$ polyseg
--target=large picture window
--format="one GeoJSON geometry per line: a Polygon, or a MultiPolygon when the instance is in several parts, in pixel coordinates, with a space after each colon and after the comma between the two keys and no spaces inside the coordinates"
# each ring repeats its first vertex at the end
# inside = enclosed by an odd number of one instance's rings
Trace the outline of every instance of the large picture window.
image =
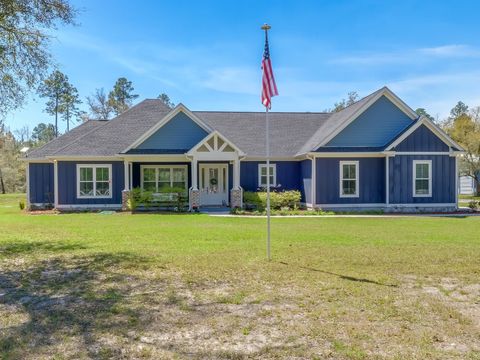
{"type": "Polygon", "coordinates": [[[359,197],[359,161],[340,161],[340,197],[359,197]]]}
{"type": "MultiPolygon", "coordinates": [[[[265,164],[259,164],[258,173],[258,186],[261,187],[267,187],[267,165],[265,164]]],[[[276,185],[276,164],[270,164],[270,187],[275,187],[276,185]]]]}
{"type": "Polygon", "coordinates": [[[432,197],[432,164],[431,160],[413,160],[413,197],[432,197]]]}
{"type": "Polygon", "coordinates": [[[112,183],[111,178],[112,168],[110,164],[77,164],[77,198],[112,198],[112,183]]]}
{"type": "Polygon", "coordinates": [[[183,165],[174,166],[158,165],[146,165],[141,167],[142,178],[141,179],[141,186],[143,190],[159,193],[171,187],[182,188],[187,189],[188,185],[187,180],[187,166],[183,165]]]}

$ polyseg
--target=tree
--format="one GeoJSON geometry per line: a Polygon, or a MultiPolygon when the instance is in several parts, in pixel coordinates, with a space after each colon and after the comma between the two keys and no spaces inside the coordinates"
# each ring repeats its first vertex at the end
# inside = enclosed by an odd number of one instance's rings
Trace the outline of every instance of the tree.
{"type": "Polygon", "coordinates": [[[38,94],[42,97],[47,98],[47,101],[45,111],[49,114],[55,117],[55,136],[58,137],[58,114],[63,111],[62,104],[64,95],[68,92],[69,86],[68,77],[60,71],[56,70],[39,86],[38,90],[38,94]]]}
{"type": "Polygon", "coordinates": [[[460,168],[462,173],[475,179],[477,186],[477,195],[479,191],[478,183],[480,185],[480,122],[478,117],[474,111],[469,113],[458,111],[466,108],[466,104],[459,106],[460,101],[452,111],[451,114],[460,114],[454,118],[452,118],[444,123],[443,128],[450,136],[454,140],[464,148],[465,153],[460,159],[460,168]]]}
{"type": "Polygon", "coordinates": [[[164,104],[170,108],[174,108],[175,106],[175,104],[170,100],[169,96],[165,93],[161,93],[157,98],[163,102],[164,104]]]}
{"type": "Polygon", "coordinates": [[[455,107],[451,109],[449,118],[452,120],[454,120],[460,117],[461,115],[466,114],[467,114],[469,109],[468,106],[461,101],[459,101],[455,106],[455,107]]]}
{"type": "Polygon", "coordinates": [[[68,0],[41,0],[37,1],[27,0],[2,0],[0,6],[0,116],[4,115],[10,110],[20,107],[24,102],[27,93],[43,79],[51,63],[51,58],[48,47],[52,30],[57,29],[58,23],[73,24],[77,11],[69,4],[68,0]]]}
{"type": "Polygon", "coordinates": [[[67,133],[70,129],[70,119],[77,121],[81,119],[82,112],[80,111],[78,107],[82,102],[79,97],[78,90],[72,85],[67,83],[66,87],[61,99],[60,112],[62,114],[62,118],[67,124],[67,133]]]}
{"type": "Polygon", "coordinates": [[[91,97],[87,97],[87,104],[89,108],[90,115],[93,119],[100,120],[109,120],[113,112],[113,109],[107,97],[103,88],[95,89],[95,92],[91,97]]]}
{"type": "Polygon", "coordinates": [[[131,107],[132,103],[139,95],[133,93],[134,89],[132,85],[132,82],[121,76],[116,82],[113,88],[113,90],[109,93],[108,100],[114,112],[117,116],[129,109],[131,107]]]}
{"type": "Polygon", "coordinates": [[[334,108],[332,110],[328,110],[328,112],[338,112],[342,110],[351,105],[357,101],[359,96],[358,96],[357,92],[353,91],[347,94],[347,99],[343,99],[340,101],[334,104],[334,108]]]}
{"type": "Polygon", "coordinates": [[[46,143],[54,139],[55,137],[55,128],[53,124],[50,124],[40,123],[33,129],[32,134],[32,140],[33,140],[39,145],[46,143]]]}
{"type": "Polygon", "coordinates": [[[435,120],[424,108],[418,108],[414,111],[420,116],[424,116],[430,120],[432,121],[436,121],[435,120]]]}

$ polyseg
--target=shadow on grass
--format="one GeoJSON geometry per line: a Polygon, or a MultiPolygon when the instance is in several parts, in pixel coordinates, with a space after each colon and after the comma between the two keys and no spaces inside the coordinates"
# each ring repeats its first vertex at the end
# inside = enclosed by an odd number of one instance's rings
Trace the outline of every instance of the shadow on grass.
{"type": "MultiPolygon", "coordinates": [[[[117,273],[119,266],[123,269],[143,263],[145,259],[127,254],[111,254],[107,253],[81,257],[48,259],[25,269],[0,272],[0,304],[3,304],[3,314],[6,308],[12,320],[7,322],[9,326],[0,330],[0,358],[23,358],[27,356],[50,356],[63,349],[67,352],[62,356],[71,357],[79,357],[100,358],[102,350],[113,356],[120,356],[119,349],[98,342],[102,334],[118,333],[138,321],[139,315],[138,311],[126,306],[122,308],[122,302],[131,293],[131,284],[136,282],[133,277],[117,273]],[[73,353],[68,354],[69,347],[73,338],[77,342],[73,353]],[[18,316],[27,321],[18,321],[18,316]]],[[[13,251],[19,251],[23,248],[13,247],[13,251]]]]}
{"type": "Polygon", "coordinates": [[[0,247],[0,254],[7,255],[18,255],[36,251],[49,251],[54,252],[79,250],[86,249],[84,245],[80,243],[66,243],[44,242],[20,242],[16,243],[10,243],[6,245],[0,247]]]}
{"type": "MultiPolygon", "coordinates": [[[[351,276],[339,274],[325,270],[317,269],[310,267],[302,266],[298,267],[302,269],[325,274],[335,276],[341,279],[356,282],[366,283],[383,286],[390,287],[399,287],[397,286],[399,285],[382,283],[377,281],[364,278],[359,278],[351,276]]],[[[288,263],[280,261],[279,263],[283,265],[289,265],[288,263]]]]}

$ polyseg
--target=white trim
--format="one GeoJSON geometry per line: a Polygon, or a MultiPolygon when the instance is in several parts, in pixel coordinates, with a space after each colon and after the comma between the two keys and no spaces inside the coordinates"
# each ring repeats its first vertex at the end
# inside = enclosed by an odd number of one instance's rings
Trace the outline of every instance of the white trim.
{"type": "Polygon", "coordinates": [[[140,186],[143,191],[144,187],[144,169],[155,169],[155,182],[156,192],[153,193],[158,193],[158,179],[159,173],[158,169],[170,169],[170,187],[174,186],[173,185],[173,173],[172,169],[185,169],[185,190],[189,191],[188,190],[188,165],[162,165],[164,164],[155,165],[140,165],[140,186]]]}
{"type": "Polygon", "coordinates": [[[439,207],[455,207],[456,203],[404,203],[406,204],[399,203],[391,204],[387,205],[386,203],[356,203],[354,204],[315,204],[315,207],[324,208],[365,208],[369,207],[380,208],[412,208],[419,207],[417,208],[439,207]]]}
{"type": "Polygon", "coordinates": [[[141,155],[124,155],[122,159],[135,162],[188,162],[191,160],[184,154],[172,154],[168,155],[146,154],[141,155]]]}
{"type": "Polygon", "coordinates": [[[399,155],[397,156],[406,155],[444,155],[451,156],[452,154],[452,152],[394,152],[394,156],[399,155]]]}
{"type": "Polygon", "coordinates": [[[212,128],[206,124],[189,110],[181,103],[180,103],[165,116],[161,120],[148,130],[135,141],[124,150],[121,153],[125,153],[131,149],[135,148],[146,140],[167,123],[171,120],[178,114],[182,112],[198,125],[204,130],[209,133],[212,132],[212,128]]]}
{"type": "MultiPolygon", "coordinates": [[[[277,185],[277,177],[276,164],[274,163],[270,163],[270,168],[272,169],[272,173],[268,175],[273,176],[273,182],[269,183],[270,187],[276,187],[277,185]]],[[[262,174],[261,173],[261,169],[263,168],[267,169],[267,164],[265,163],[259,163],[258,166],[258,187],[261,188],[266,188],[267,184],[262,184],[261,181],[262,174]]],[[[265,176],[267,175],[262,175],[265,176]]]]}
{"type": "Polygon", "coordinates": [[[342,131],[355,120],[371,106],[384,95],[386,97],[410,118],[414,120],[418,118],[418,116],[413,109],[412,109],[406,104],[396,95],[392,91],[386,87],[383,87],[375,96],[370,99],[361,107],[348,118],[349,119],[341,124],[321,142],[313,148],[316,149],[325,145],[342,131]]]}
{"type": "MultiPolygon", "coordinates": [[[[23,161],[29,163],[49,163],[53,162],[49,159],[43,158],[26,158],[22,157],[17,160],[23,161]]],[[[36,205],[34,204],[33,204],[31,205],[36,205]]]]}
{"type": "Polygon", "coordinates": [[[386,203],[387,207],[389,205],[390,185],[389,166],[389,156],[387,155],[385,159],[386,159],[385,170],[385,175],[386,191],[385,195],[386,203]]]}
{"type": "Polygon", "coordinates": [[[217,154],[235,154],[232,152],[225,152],[223,151],[226,145],[221,147],[221,149],[218,148],[218,137],[220,137],[224,142],[232,147],[238,154],[238,156],[245,156],[244,152],[240,149],[232,142],[226,137],[216,130],[206,136],[199,142],[190,149],[185,155],[190,156],[196,155],[197,156],[208,154],[203,152],[198,152],[198,149],[204,144],[210,152],[217,154]],[[213,137],[214,139],[214,149],[207,142],[213,137]]]}
{"type": "Polygon", "coordinates": [[[359,185],[360,181],[359,176],[359,161],[339,161],[339,197],[342,198],[358,198],[359,196],[359,185]],[[344,194],[343,191],[343,180],[355,180],[355,194],[344,194]],[[345,165],[355,165],[355,179],[344,179],[343,176],[343,166],[345,165]]]}
{"type": "Polygon", "coordinates": [[[323,158],[321,157],[330,158],[339,158],[356,157],[354,158],[363,157],[385,157],[385,153],[381,152],[311,152],[307,155],[313,156],[317,158],[323,158]]]}
{"type": "Polygon", "coordinates": [[[312,200],[311,198],[312,203],[315,203],[316,199],[316,158],[314,157],[312,157],[312,165],[311,169],[312,173],[312,187],[311,192],[312,200]]]}
{"type": "Polygon", "coordinates": [[[241,188],[240,186],[240,182],[241,176],[240,178],[241,172],[241,170],[240,159],[238,159],[233,161],[233,167],[232,165],[233,173],[233,181],[232,188],[237,190],[241,188]]]}
{"type": "Polygon", "coordinates": [[[61,161],[119,161],[123,160],[118,156],[116,155],[114,156],[46,156],[47,159],[61,161]]]}
{"type": "MultiPolygon", "coordinates": [[[[86,164],[80,163],[82,164],[76,164],[76,181],[77,191],[76,195],[77,199],[111,199],[113,195],[112,182],[113,175],[112,172],[112,164],[86,164]],[[96,172],[98,168],[109,168],[109,178],[108,182],[109,186],[109,195],[105,196],[95,196],[96,190],[96,172]],[[93,194],[95,194],[90,196],[80,195],[80,168],[89,168],[96,169],[92,172],[93,194]]],[[[100,181],[103,182],[105,181],[100,181]]]]}
{"type": "Polygon", "coordinates": [[[57,208],[59,203],[58,194],[59,194],[58,187],[58,162],[56,161],[54,161],[54,207],[57,208]]]}
{"type": "Polygon", "coordinates": [[[129,181],[129,171],[130,165],[129,167],[129,162],[125,161],[124,162],[124,190],[126,191],[130,190],[129,181]]]}
{"type": "MultiPolygon", "coordinates": [[[[292,157],[270,157],[271,162],[272,161],[303,161],[307,159],[310,159],[305,155],[300,158],[300,156],[292,157]]],[[[266,157],[264,156],[247,156],[243,157],[242,161],[266,161],[266,157]]]]}
{"type": "Polygon", "coordinates": [[[133,185],[133,163],[131,162],[129,162],[129,188],[132,189],[133,185]]]}
{"type": "Polygon", "coordinates": [[[30,196],[31,198],[30,189],[30,173],[29,169],[30,163],[27,163],[26,166],[26,195],[27,193],[26,200],[26,208],[29,209],[30,207],[30,196]]]}
{"type": "Polygon", "coordinates": [[[419,120],[400,136],[393,142],[389,145],[387,147],[385,150],[390,150],[396,147],[415,131],[417,129],[422,125],[424,125],[431,131],[441,140],[447,145],[452,147],[452,146],[458,149],[463,153],[463,148],[459,145],[444,132],[441,129],[425,116],[421,116],[419,120]]]}
{"type": "Polygon", "coordinates": [[[121,210],[122,204],[62,204],[55,207],[58,209],[77,209],[75,208],[82,209],[115,209],[120,208],[121,210]]]}
{"type": "Polygon", "coordinates": [[[455,201],[457,209],[458,207],[458,197],[460,189],[459,188],[459,172],[458,161],[458,157],[455,157],[455,201]]]}
{"type": "MultiPolygon", "coordinates": [[[[412,171],[412,196],[415,197],[432,197],[432,160],[413,160],[412,163],[413,170],[412,171]],[[422,165],[428,164],[428,193],[426,194],[417,194],[416,191],[416,182],[417,178],[416,167],[417,164],[422,165]]],[[[420,178],[420,180],[425,180],[425,178],[420,178]]]]}

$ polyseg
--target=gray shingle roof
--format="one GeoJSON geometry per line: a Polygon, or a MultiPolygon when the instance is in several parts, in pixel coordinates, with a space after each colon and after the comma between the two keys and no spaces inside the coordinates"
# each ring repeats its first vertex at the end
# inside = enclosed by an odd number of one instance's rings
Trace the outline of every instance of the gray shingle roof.
{"type": "MultiPolygon", "coordinates": [[[[172,110],[157,99],[146,99],[111,121],[89,121],[47,144],[41,148],[34,150],[27,156],[30,158],[40,158],[46,156],[114,156],[122,152],[167,115],[172,110]]],[[[384,89],[380,89],[339,112],[335,113],[285,112],[269,112],[271,148],[271,157],[290,157],[310,151],[330,134],[347,121],[354,113],[379,92],[384,89]]],[[[248,156],[265,156],[265,112],[233,112],[193,111],[195,115],[210,127],[218,131],[230,140],[248,156]]]]}

